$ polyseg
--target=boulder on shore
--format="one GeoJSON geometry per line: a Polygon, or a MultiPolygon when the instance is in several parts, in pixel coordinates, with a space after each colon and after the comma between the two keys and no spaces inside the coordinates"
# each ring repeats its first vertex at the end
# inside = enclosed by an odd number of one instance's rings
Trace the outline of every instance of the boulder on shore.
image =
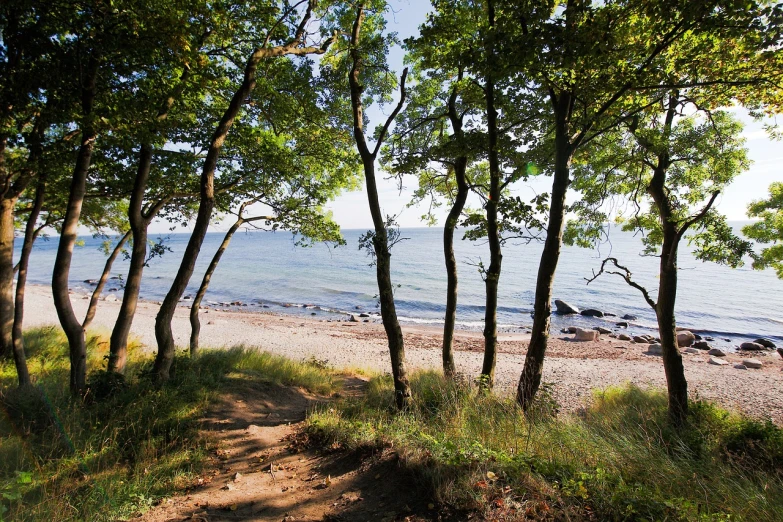
{"type": "Polygon", "coordinates": [[[696,341],[695,336],[692,332],[688,331],[681,331],[677,333],[677,343],[679,347],[688,347],[692,345],[696,341]]]}
{"type": "Polygon", "coordinates": [[[759,369],[762,367],[763,363],[757,359],[751,358],[747,359],[742,359],[742,364],[746,366],[748,368],[755,369],[759,369]]]}
{"type": "Polygon", "coordinates": [[[634,336],[633,339],[634,342],[639,343],[646,344],[650,344],[650,340],[646,337],[640,336],[634,336]]]}
{"type": "Polygon", "coordinates": [[[638,319],[637,316],[630,314],[626,314],[622,316],[622,319],[630,321],[634,321],[638,319]]]}
{"type": "Polygon", "coordinates": [[[721,366],[730,364],[728,362],[714,357],[710,357],[709,362],[709,364],[717,365],[721,366]]]}
{"type": "Polygon", "coordinates": [[[617,325],[615,326],[622,328],[626,328],[630,325],[626,322],[619,322],[615,324],[617,325]]]}
{"type": "Polygon", "coordinates": [[[626,334],[619,334],[618,337],[619,340],[626,341],[630,341],[632,340],[631,337],[626,334]]]}
{"type": "Polygon", "coordinates": [[[742,350],[749,351],[764,351],[765,347],[763,345],[753,342],[745,342],[740,345],[740,349],[742,350]]]}
{"type": "Polygon", "coordinates": [[[766,348],[771,349],[775,349],[776,345],[770,340],[765,338],[759,338],[752,342],[759,344],[766,348]]]}
{"type": "Polygon", "coordinates": [[[717,348],[713,348],[708,351],[708,355],[720,357],[725,357],[726,353],[722,350],[717,348]]]}
{"type": "Polygon", "coordinates": [[[349,322],[355,322],[353,323],[359,322],[355,315],[351,315],[349,319],[349,322]]]}
{"type": "Polygon", "coordinates": [[[586,330],[577,328],[574,333],[575,335],[573,340],[581,342],[586,341],[597,341],[599,338],[599,332],[594,330],[586,330]]]}
{"type": "Polygon", "coordinates": [[[578,308],[571,305],[561,300],[555,299],[556,313],[563,315],[575,314],[579,314],[581,312],[578,308]]]}
{"type": "Polygon", "coordinates": [[[783,348],[777,348],[777,352],[783,359],[783,348]]]}
{"type": "Polygon", "coordinates": [[[650,355],[662,355],[663,350],[662,349],[662,345],[660,344],[655,343],[649,345],[646,353],[650,355]]]}
{"type": "Polygon", "coordinates": [[[606,328],[598,326],[599,327],[595,327],[594,330],[600,332],[598,333],[603,334],[607,335],[612,333],[612,331],[606,328]]]}
{"type": "Polygon", "coordinates": [[[697,349],[704,350],[710,350],[712,347],[705,341],[695,341],[692,346],[697,349]]]}
{"type": "Polygon", "coordinates": [[[580,312],[581,315],[591,317],[604,317],[604,313],[602,311],[595,309],[585,309],[580,312]]]}

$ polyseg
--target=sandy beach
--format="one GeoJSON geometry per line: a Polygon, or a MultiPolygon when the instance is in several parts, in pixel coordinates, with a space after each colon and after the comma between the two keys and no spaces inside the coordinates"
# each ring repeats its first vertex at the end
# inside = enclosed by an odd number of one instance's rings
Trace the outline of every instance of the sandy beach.
{"type": "MultiPolygon", "coordinates": [[[[202,311],[201,346],[217,348],[245,345],[300,360],[314,357],[335,367],[388,371],[389,359],[383,325],[371,322],[330,322],[317,316],[305,318],[261,312],[231,312],[208,309],[202,311]]],[[[630,382],[643,386],[665,387],[665,379],[661,357],[646,354],[646,345],[620,341],[603,334],[597,342],[571,342],[566,334],[552,333],[542,382],[552,383],[555,396],[566,412],[576,410],[589,400],[593,389],[630,382]]],[[[724,359],[731,364],[723,366],[712,365],[706,352],[683,354],[690,395],[715,401],[722,405],[761,418],[768,418],[783,425],[783,361],[777,353],[769,351],[750,354],[728,354],[724,359]],[[734,365],[751,356],[763,362],[762,369],[735,369],[734,365]]],[[[442,331],[434,327],[404,326],[407,361],[411,369],[439,368],[441,364],[440,344],[442,331]]],[[[500,334],[497,368],[497,388],[500,393],[512,393],[522,368],[528,336],[520,334],[500,334]]],[[[58,325],[50,289],[44,286],[27,285],[25,327],[58,325]]],[[[455,358],[459,371],[470,376],[478,375],[482,363],[483,338],[478,332],[457,332],[455,339],[455,358]]],[[[158,306],[155,302],[140,302],[131,332],[151,352],[155,351],[154,324],[158,306]]],[[[177,310],[173,323],[173,331],[178,346],[186,347],[190,331],[188,302],[184,302],[177,310]]],[[[109,300],[100,302],[92,328],[112,328],[119,310],[120,302],[109,300]]],[[[77,316],[84,317],[89,300],[86,295],[75,293],[70,296],[77,316]]]]}

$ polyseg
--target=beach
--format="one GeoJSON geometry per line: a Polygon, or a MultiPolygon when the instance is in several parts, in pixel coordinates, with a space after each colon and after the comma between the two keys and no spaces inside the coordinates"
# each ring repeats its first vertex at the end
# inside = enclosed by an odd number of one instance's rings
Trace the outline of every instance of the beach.
{"type": "MultiPolygon", "coordinates": [[[[373,322],[352,322],[282,315],[269,312],[243,312],[202,309],[201,347],[222,348],[243,345],[278,354],[297,360],[314,358],[337,368],[388,372],[390,364],[385,335],[381,324],[373,322]]],[[[552,392],[564,411],[575,411],[584,406],[595,389],[631,382],[641,386],[665,387],[665,380],[661,357],[645,354],[647,345],[623,341],[603,335],[597,342],[572,342],[569,335],[552,332],[542,382],[552,384],[552,392]]],[[[731,364],[723,366],[712,365],[706,352],[683,355],[690,396],[715,401],[725,407],[741,411],[758,418],[768,418],[783,425],[783,361],[777,353],[770,351],[751,354],[729,353],[724,359],[731,364]],[[764,362],[761,369],[736,370],[733,365],[748,357],[754,357],[764,362]]],[[[423,326],[404,326],[406,355],[410,370],[441,368],[440,328],[423,326]]],[[[500,334],[496,378],[497,393],[512,393],[522,369],[528,336],[523,334],[500,334]]],[[[59,325],[50,290],[47,286],[29,285],[27,289],[25,327],[59,325]]],[[[479,332],[457,331],[455,337],[455,359],[459,372],[471,377],[479,374],[483,355],[483,338],[479,332]]],[[[154,323],[159,306],[155,302],[141,301],[133,323],[132,333],[148,351],[155,352],[154,323]]],[[[187,347],[190,332],[189,305],[186,300],[177,308],[172,327],[177,347],[187,347]]],[[[110,329],[114,324],[121,303],[110,299],[100,301],[92,329],[110,329]]],[[[89,302],[85,294],[73,293],[71,297],[77,317],[83,317],[89,302]]]]}

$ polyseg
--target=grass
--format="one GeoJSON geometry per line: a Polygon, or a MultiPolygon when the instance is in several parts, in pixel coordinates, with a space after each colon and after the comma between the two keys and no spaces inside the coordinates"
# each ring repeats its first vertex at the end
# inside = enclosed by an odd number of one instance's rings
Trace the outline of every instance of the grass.
{"type": "Polygon", "coordinates": [[[772,424],[750,420],[703,402],[693,403],[689,428],[679,432],[668,427],[665,393],[628,386],[596,392],[592,405],[578,416],[554,416],[555,401],[545,396],[530,419],[522,415],[511,400],[479,393],[470,385],[446,382],[440,373],[426,372],[413,375],[414,406],[402,415],[393,410],[393,385],[388,376],[371,379],[366,397],[327,406],[310,415],[308,429],[311,435],[327,444],[355,448],[393,447],[424,487],[446,506],[480,512],[489,519],[596,520],[679,520],[712,521],[727,520],[766,521],[783,520],[783,432],[772,424]]]}
{"type": "Polygon", "coordinates": [[[341,385],[333,371],[313,362],[294,362],[281,357],[241,347],[228,350],[205,350],[194,359],[178,353],[172,381],[164,386],[155,386],[147,377],[153,358],[141,353],[136,343],[132,342],[126,379],[117,379],[101,371],[108,351],[107,332],[90,332],[88,338],[89,392],[85,401],[71,399],[67,389],[69,374],[67,346],[60,328],[39,328],[26,331],[25,340],[31,373],[36,384],[28,389],[17,389],[13,362],[0,361],[0,520],[111,520],[124,519],[147,509],[161,498],[190,485],[203,465],[213,443],[199,435],[198,421],[232,376],[240,375],[258,380],[303,387],[314,393],[329,394],[341,385]]]}

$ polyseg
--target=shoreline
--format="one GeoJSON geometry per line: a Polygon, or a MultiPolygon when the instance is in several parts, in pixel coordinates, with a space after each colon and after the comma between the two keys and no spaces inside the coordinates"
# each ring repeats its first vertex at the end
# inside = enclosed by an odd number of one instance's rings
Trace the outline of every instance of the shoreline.
{"type": "MultiPolygon", "coordinates": [[[[388,372],[390,363],[385,333],[380,322],[341,322],[314,317],[279,314],[268,309],[233,311],[206,309],[201,314],[201,346],[215,348],[245,345],[299,360],[313,358],[338,368],[388,372]]],[[[594,389],[631,382],[641,386],[664,387],[666,382],[660,356],[644,354],[647,346],[604,336],[598,341],[575,343],[559,332],[551,333],[542,383],[552,383],[552,392],[565,411],[575,411],[582,407],[594,389]]],[[[723,366],[711,365],[707,353],[684,354],[683,358],[691,396],[712,400],[725,407],[740,410],[757,418],[769,418],[783,426],[783,359],[774,352],[730,354],[723,358],[730,364],[723,366]],[[732,366],[750,356],[763,361],[762,369],[739,370],[732,366]]],[[[402,325],[409,369],[441,369],[442,329],[427,325],[402,325]]],[[[499,333],[496,387],[499,393],[510,393],[514,390],[524,362],[529,335],[524,333],[499,333]]],[[[483,356],[483,335],[477,331],[456,330],[454,348],[458,371],[472,378],[479,374],[483,356]]],[[[26,308],[25,327],[59,325],[49,286],[28,285],[26,289],[26,308]]],[[[153,301],[140,300],[131,331],[149,353],[155,351],[154,322],[159,306],[153,301]]],[[[187,346],[190,332],[188,303],[177,307],[172,327],[177,347],[187,346]]],[[[92,328],[111,329],[119,311],[120,301],[100,300],[92,328]]],[[[71,293],[71,300],[78,318],[84,316],[89,299],[81,294],[71,293]]]]}

